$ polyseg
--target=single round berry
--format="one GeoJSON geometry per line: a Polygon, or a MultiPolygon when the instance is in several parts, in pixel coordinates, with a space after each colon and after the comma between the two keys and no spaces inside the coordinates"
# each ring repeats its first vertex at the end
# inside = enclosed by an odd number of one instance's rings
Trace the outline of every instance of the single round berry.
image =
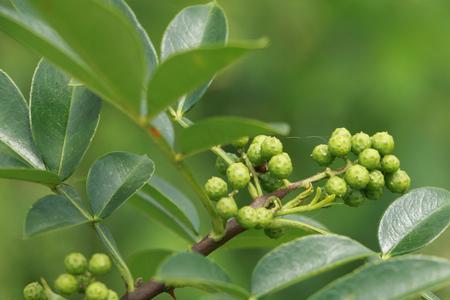
{"type": "Polygon", "coordinates": [[[228,185],[225,180],[221,179],[223,178],[215,177],[213,176],[207,181],[204,187],[206,192],[208,196],[211,200],[217,200],[227,195],[228,193],[228,185]]]}
{"type": "Polygon", "coordinates": [[[394,140],[392,136],[386,132],[378,132],[371,137],[372,145],[373,148],[379,151],[380,154],[385,155],[392,153],[394,149],[395,145],[394,140]]]}
{"type": "MultiPolygon", "coordinates": [[[[215,165],[219,173],[223,175],[226,175],[226,171],[228,167],[229,164],[221,157],[217,157],[215,165]]],[[[236,154],[232,153],[226,153],[227,157],[234,163],[239,161],[240,160],[238,156],[236,154]]]]}
{"type": "Polygon", "coordinates": [[[270,193],[275,191],[279,189],[283,186],[283,181],[278,178],[274,176],[269,172],[264,173],[258,176],[260,180],[260,182],[264,190],[270,193]]]}
{"type": "Polygon", "coordinates": [[[65,257],[64,263],[66,271],[70,273],[70,274],[77,275],[84,273],[87,269],[87,267],[88,263],[86,258],[83,254],[79,253],[71,253],[65,257]]]}
{"type": "Polygon", "coordinates": [[[312,159],[322,166],[327,166],[331,164],[333,162],[334,158],[330,153],[328,145],[324,144],[321,144],[316,146],[313,150],[311,154],[312,159]]]}
{"type": "Polygon", "coordinates": [[[362,152],[362,151],[371,147],[371,139],[369,135],[363,132],[361,132],[352,136],[352,152],[356,154],[357,155],[362,152]]]}
{"type": "Polygon", "coordinates": [[[237,148],[241,148],[245,147],[248,143],[249,141],[249,137],[247,136],[246,136],[239,138],[232,142],[232,145],[237,148]]]}
{"type": "Polygon", "coordinates": [[[92,274],[97,275],[101,275],[107,273],[111,268],[111,261],[108,255],[101,253],[95,253],[91,258],[89,262],[89,270],[92,274]]]}
{"type": "Polygon", "coordinates": [[[343,134],[338,134],[333,136],[329,139],[328,145],[329,149],[329,150],[332,156],[341,157],[345,157],[351,150],[352,143],[351,142],[351,137],[343,134]]]}
{"type": "Polygon", "coordinates": [[[281,237],[283,235],[284,231],[282,228],[265,228],[264,231],[265,235],[270,238],[273,239],[277,239],[281,237]]]}
{"type": "Polygon", "coordinates": [[[373,170],[378,168],[380,167],[380,163],[381,157],[378,151],[374,149],[370,148],[364,150],[359,154],[358,159],[358,163],[365,167],[369,170],[373,170]]]}
{"type": "Polygon", "coordinates": [[[102,283],[100,282],[94,282],[89,285],[86,290],[85,294],[86,296],[86,300],[108,300],[109,292],[108,288],[102,283]]]}
{"type": "Polygon", "coordinates": [[[289,177],[293,170],[292,162],[288,154],[286,153],[283,153],[276,155],[271,158],[268,164],[268,168],[271,173],[272,174],[276,177],[280,179],[284,179],[288,177],[289,177]]]}
{"type": "Polygon", "coordinates": [[[364,167],[360,165],[356,164],[355,164],[348,169],[345,174],[345,180],[349,186],[353,188],[354,189],[362,189],[366,187],[369,182],[370,178],[369,175],[369,171],[364,167]]]}
{"type": "Polygon", "coordinates": [[[270,210],[264,207],[260,207],[255,210],[256,212],[257,223],[256,227],[261,228],[265,228],[269,225],[273,218],[273,212],[270,210]]]}
{"type": "Polygon", "coordinates": [[[237,221],[242,227],[247,228],[254,228],[257,224],[258,220],[257,219],[256,211],[253,207],[247,206],[243,206],[245,207],[240,208],[236,217],[237,221]]]}
{"type": "Polygon", "coordinates": [[[326,181],[325,188],[326,192],[331,195],[334,194],[338,197],[343,197],[347,192],[347,184],[344,179],[341,178],[337,176],[333,176],[326,181]]]}
{"type": "Polygon", "coordinates": [[[108,291],[108,296],[107,300],[119,300],[119,298],[118,294],[114,291],[110,289],[108,291]]]}
{"type": "Polygon", "coordinates": [[[350,137],[352,136],[350,132],[350,131],[345,128],[336,128],[332,133],[332,135],[330,136],[341,135],[345,136],[350,137]]]}
{"type": "Polygon", "coordinates": [[[93,278],[91,274],[88,272],[84,273],[86,274],[77,275],[76,277],[79,287],[79,292],[84,293],[84,292],[89,284],[93,282],[93,278]]]}
{"type": "Polygon", "coordinates": [[[252,142],[254,144],[259,144],[261,145],[268,136],[264,135],[259,135],[255,137],[254,138],[252,142]]]}
{"type": "Polygon", "coordinates": [[[232,197],[223,197],[217,202],[216,207],[217,212],[222,218],[227,219],[236,215],[238,211],[238,208],[235,201],[232,197]]]}
{"type": "Polygon", "coordinates": [[[383,188],[385,184],[385,180],[384,176],[382,172],[378,170],[374,170],[369,173],[369,183],[368,183],[366,188],[369,190],[376,190],[383,189],[383,188]]]}
{"type": "Polygon", "coordinates": [[[76,277],[71,274],[61,274],[55,281],[55,289],[61,293],[69,295],[75,293],[79,290],[79,284],[76,278],[76,277]]]}
{"type": "Polygon", "coordinates": [[[47,300],[47,297],[44,289],[40,283],[36,282],[32,282],[25,286],[24,290],[23,291],[23,295],[25,300],[47,300]]]}
{"type": "Polygon", "coordinates": [[[395,155],[389,154],[383,157],[381,161],[381,168],[383,172],[388,173],[393,173],[397,171],[400,167],[400,161],[395,155]]]}
{"type": "Polygon", "coordinates": [[[261,144],[259,143],[252,143],[247,150],[247,156],[251,162],[254,166],[258,166],[264,163],[264,160],[261,153],[261,144]]]}
{"type": "Polygon", "coordinates": [[[383,193],[383,189],[381,188],[379,189],[366,189],[365,192],[366,197],[371,200],[376,200],[380,199],[383,193]]]}
{"type": "Polygon", "coordinates": [[[409,188],[411,183],[411,179],[410,178],[406,172],[402,170],[397,170],[397,171],[393,173],[388,175],[386,179],[386,184],[388,188],[391,192],[398,193],[402,193],[406,192],[409,188]]]}
{"type": "Polygon", "coordinates": [[[242,163],[234,163],[229,166],[227,170],[227,177],[229,182],[232,186],[233,188],[237,189],[241,189],[245,187],[246,187],[250,180],[250,173],[247,167],[242,163]]]}
{"type": "Polygon", "coordinates": [[[365,198],[364,194],[361,191],[357,190],[351,190],[344,198],[344,203],[349,206],[353,207],[357,207],[361,205],[364,202],[365,198]]]}
{"type": "Polygon", "coordinates": [[[261,145],[261,154],[263,158],[267,160],[274,156],[279,154],[283,152],[283,145],[279,139],[275,137],[267,137],[263,142],[261,145]]]}

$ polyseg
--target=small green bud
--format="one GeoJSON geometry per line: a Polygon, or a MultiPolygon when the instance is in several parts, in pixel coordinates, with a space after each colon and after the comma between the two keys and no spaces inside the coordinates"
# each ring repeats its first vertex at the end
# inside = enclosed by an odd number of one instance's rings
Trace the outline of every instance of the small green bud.
{"type": "Polygon", "coordinates": [[[119,298],[118,294],[114,291],[110,289],[108,291],[108,296],[107,300],[119,300],[119,298]]]}
{"type": "Polygon", "coordinates": [[[332,156],[341,157],[345,157],[351,150],[352,145],[351,141],[351,137],[343,134],[337,134],[332,136],[329,140],[328,144],[329,150],[332,156]]]}
{"type": "Polygon", "coordinates": [[[359,154],[358,159],[359,164],[360,164],[365,167],[369,170],[373,170],[379,168],[380,166],[380,160],[381,158],[379,153],[377,150],[370,148],[364,150],[359,154]]]}
{"type": "Polygon", "coordinates": [[[382,172],[378,170],[374,170],[369,173],[369,182],[367,185],[367,190],[376,190],[383,189],[385,182],[384,176],[382,172]]]}
{"type": "Polygon", "coordinates": [[[230,165],[227,170],[227,176],[228,180],[233,187],[233,188],[237,189],[241,189],[246,187],[250,180],[250,173],[247,167],[242,163],[235,163],[231,165],[230,165]]]}
{"type": "Polygon", "coordinates": [[[284,179],[288,177],[292,173],[293,169],[292,162],[288,154],[286,153],[282,153],[272,157],[269,162],[268,167],[269,171],[276,177],[280,179],[284,179]]]}
{"type": "Polygon", "coordinates": [[[245,137],[242,137],[232,142],[232,145],[237,148],[241,148],[245,147],[248,143],[249,141],[249,137],[247,136],[243,136],[245,137]]]}
{"type": "Polygon", "coordinates": [[[350,132],[350,131],[345,128],[336,128],[332,133],[331,137],[332,136],[341,135],[345,136],[350,137],[352,136],[350,132]]]}
{"type": "Polygon", "coordinates": [[[391,174],[388,175],[386,179],[386,184],[388,188],[391,192],[398,193],[402,193],[406,192],[409,188],[411,183],[411,179],[405,171],[399,169],[395,172],[391,174]]]}
{"type": "Polygon", "coordinates": [[[354,135],[353,134],[352,141],[352,152],[356,154],[357,155],[362,152],[362,151],[371,147],[371,139],[369,135],[363,132],[361,132],[354,135]]]}
{"type": "Polygon", "coordinates": [[[64,263],[66,271],[71,274],[76,275],[78,275],[84,273],[87,269],[88,262],[84,255],[80,253],[71,253],[65,257],[64,263]]]}
{"type": "Polygon", "coordinates": [[[347,192],[347,183],[341,178],[337,176],[333,176],[326,181],[325,188],[326,192],[331,195],[334,194],[338,197],[343,197],[347,192]]]}
{"type": "Polygon", "coordinates": [[[268,136],[264,135],[259,135],[255,137],[254,138],[252,142],[254,144],[259,144],[261,145],[268,136]]]}
{"type": "Polygon", "coordinates": [[[99,282],[95,282],[90,284],[87,288],[85,293],[86,297],[86,300],[108,300],[109,295],[109,291],[108,289],[103,283],[99,282]]]}
{"type": "Polygon", "coordinates": [[[395,155],[389,154],[383,157],[381,161],[381,168],[383,172],[388,173],[393,173],[397,171],[400,167],[400,161],[395,155]]]}
{"type": "Polygon", "coordinates": [[[283,145],[279,139],[275,137],[267,137],[263,142],[261,145],[261,154],[263,158],[267,160],[274,156],[279,154],[283,152],[283,145]]]}
{"type": "Polygon", "coordinates": [[[238,208],[235,201],[232,197],[223,197],[217,202],[216,206],[217,212],[223,219],[227,219],[232,217],[236,215],[238,211],[238,208]]]}
{"type": "Polygon", "coordinates": [[[356,164],[355,164],[348,169],[345,174],[345,180],[349,186],[353,188],[354,189],[362,189],[366,187],[369,182],[370,178],[369,175],[369,171],[364,167],[360,165],[356,164]]]}
{"type": "Polygon", "coordinates": [[[91,258],[89,262],[89,270],[92,274],[97,275],[101,275],[107,273],[111,268],[111,261],[108,255],[101,253],[95,253],[91,258]]]}
{"type": "Polygon", "coordinates": [[[209,179],[206,182],[204,187],[206,192],[208,196],[211,200],[217,200],[227,195],[228,193],[228,185],[226,181],[221,178],[213,176],[209,179]]]}
{"type": "Polygon", "coordinates": [[[40,283],[36,282],[32,282],[25,286],[24,290],[23,291],[23,295],[25,300],[47,300],[47,297],[44,289],[40,283]]]}
{"type": "Polygon", "coordinates": [[[261,153],[261,144],[259,143],[252,143],[247,150],[247,156],[253,165],[258,166],[264,163],[264,160],[261,153]]]}
{"type": "Polygon", "coordinates": [[[344,198],[344,203],[349,206],[353,207],[357,207],[361,205],[365,200],[365,196],[364,195],[361,191],[357,190],[351,190],[344,198]]]}
{"type": "Polygon", "coordinates": [[[372,145],[373,148],[379,151],[380,154],[385,155],[392,153],[394,149],[395,145],[394,140],[392,136],[386,132],[378,132],[371,137],[372,145]]]}
{"type": "Polygon", "coordinates": [[[270,238],[273,239],[277,239],[281,237],[283,235],[284,231],[282,228],[265,228],[264,231],[265,235],[270,238]]]}
{"type": "Polygon", "coordinates": [[[258,228],[264,228],[268,226],[273,218],[273,212],[270,210],[264,207],[260,207],[255,210],[256,212],[257,225],[255,226],[258,228]]]}
{"type": "Polygon", "coordinates": [[[376,200],[380,199],[383,193],[383,189],[381,188],[379,189],[366,189],[365,192],[366,197],[371,200],[376,200]]]}
{"type": "Polygon", "coordinates": [[[256,211],[253,207],[247,206],[245,206],[239,209],[239,210],[236,218],[238,223],[243,227],[248,229],[250,228],[254,228],[257,224],[258,220],[257,219],[256,211]]]}
{"type": "Polygon", "coordinates": [[[328,145],[324,144],[321,144],[316,146],[313,150],[311,154],[312,159],[322,166],[327,166],[331,164],[333,162],[334,158],[330,153],[328,145]]]}
{"type": "Polygon", "coordinates": [[[76,293],[79,289],[79,285],[77,280],[76,277],[71,274],[70,274],[64,273],[66,274],[61,274],[55,281],[55,289],[60,292],[64,294],[68,295],[76,293]]]}
{"type": "Polygon", "coordinates": [[[269,172],[264,173],[259,175],[260,182],[264,190],[270,193],[281,188],[283,185],[283,181],[278,178],[274,176],[269,172]]]}
{"type": "MultiPolygon", "coordinates": [[[[219,173],[223,175],[226,175],[226,171],[228,167],[228,164],[221,156],[217,157],[215,165],[219,173]]],[[[232,153],[226,153],[229,159],[234,163],[239,161],[240,160],[238,156],[236,154],[232,153]]]]}

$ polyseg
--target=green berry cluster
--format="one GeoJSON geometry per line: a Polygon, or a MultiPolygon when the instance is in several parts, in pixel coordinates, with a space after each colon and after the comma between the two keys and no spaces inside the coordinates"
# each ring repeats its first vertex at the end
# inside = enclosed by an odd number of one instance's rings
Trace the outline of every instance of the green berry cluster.
{"type": "Polygon", "coordinates": [[[358,159],[348,167],[343,176],[333,176],[328,179],[325,185],[325,190],[329,195],[334,194],[338,197],[343,198],[345,203],[350,206],[359,206],[367,198],[375,200],[381,198],[385,185],[391,192],[398,193],[404,193],[409,189],[411,181],[409,176],[405,171],[400,169],[400,160],[393,153],[395,146],[394,138],[388,132],[378,132],[371,136],[363,132],[357,133],[353,135],[345,128],[337,128],[333,132],[327,144],[322,144],[315,147],[312,152],[311,157],[315,161],[321,166],[328,166],[337,158],[349,159],[352,152],[358,159]]]}
{"type": "MultiPolygon", "coordinates": [[[[105,284],[96,280],[95,276],[106,274],[110,270],[112,265],[109,256],[103,253],[95,253],[88,261],[84,255],[80,253],[71,253],[65,257],[64,262],[66,273],[61,274],[55,279],[54,286],[56,291],[64,295],[70,295],[78,293],[85,294],[85,300],[118,300],[119,296],[112,290],[107,288],[105,284]]],[[[49,299],[43,286],[36,281],[27,285],[24,289],[23,293],[25,300],[47,300],[49,299]]]]}

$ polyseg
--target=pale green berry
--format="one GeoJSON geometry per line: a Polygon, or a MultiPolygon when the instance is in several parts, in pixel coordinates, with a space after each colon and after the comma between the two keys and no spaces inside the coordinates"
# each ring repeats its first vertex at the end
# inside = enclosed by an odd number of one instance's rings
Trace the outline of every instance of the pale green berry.
{"type": "Polygon", "coordinates": [[[64,263],[66,271],[70,273],[70,274],[77,275],[84,273],[87,269],[88,263],[86,258],[83,254],[79,253],[71,253],[65,257],[64,263]]]}
{"type": "Polygon", "coordinates": [[[259,175],[260,182],[264,190],[270,193],[283,187],[283,181],[280,179],[274,176],[269,172],[264,173],[259,175]]]}
{"type": "Polygon", "coordinates": [[[378,170],[374,170],[369,173],[369,178],[370,178],[366,188],[369,190],[378,190],[383,188],[385,184],[385,181],[384,176],[382,172],[378,170]]]}
{"type": "Polygon", "coordinates": [[[362,189],[366,187],[369,182],[370,178],[369,175],[369,171],[364,167],[358,164],[356,164],[348,168],[348,169],[345,174],[345,180],[349,186],[353,188],[354,189],[362,189]]]}
{"type": "Polygon", "coordinates": [[[283,145],[279,139],[275,137],[267,137],[263,142],[261,145],[261,156],[265,159],[267,160],[274,156],[279,154],[283,152],[283,145]]]}
{"type": "Polygon", "coordinates": [[[119,298],[118,294],[114,291],[110,289],[108,291],[108,296],[107,300],[119,300],[119,298]]]}
{"type": "Polygon", "coordinates": [[[383,189],[381,188],[379,189],[366,189],[365,192],[366,197],[371,200],[376,200],[380,199],[383,193],[383,189]]]}
{"type": "Polygon", "coordinates": [[[265,235],[270,238],[273,239],[277,239],[281,237],[283,235],[284,231],[282,228],[265,228],[264,231],[265,235]]]}
{"type": "Polygon", "coordinates": [[[395,155],[389,154],[383,157],[381,161],[381,168],[383,172],[388,173],[393,173],[397,171],[400,167],[400,161],[395,155]]]}
{"type": "Polygon", "coordinates": [[[237,148],[241,148],[245,147],[248,143],[249,141],[249,137],[247,136],[246,136],[239,138],[232,142],[232,145],[237,148]]]}
{"type": "Polygon", "coordinates": [[[261,153],[261,144],[259,143],[252,143],[247,150],[247,156],[253,165],[258,166],[264,163],[264,160],[261,153]]]}
{"type": "Polygon", "coordinates": [[[261,145],[268,136],[264,135],[259,135],[255,137],[254,138],[252,142],[254,144],[259,144],[261,145]]]}
{"type": "Polygon", "coordinates": [[[350,131],[345,128],[336,128],[332,133],[332,135],[330,136],[341,135],[345,136],[350,137],[352,136],[350,132],[350,131]]]}
{"type": "Polygon", "coordinates": [[[273,218],[273,212],[270,210],[264,207],[260,207],[255,210],[256,212],[257,223],[256,227],[259,228],[264,228],[268,226],[272,220],[273,218]]]}
{"type": "Polygon", "coordinates": [[[332,156],[341,157],[345,157],[351,150],[352,143],[351,142],[351,137],[343,134],[337,134],[332,136],[329,140],[328,145],[329,150],[332,156]]]}
{"type": "Polygon", "coordinates": [[[344,203],[349,206],[353,207],[357,207],[361,205],[365,200],[365,196],[364,195],[361,191],[357,190],[352,190],[344,196],[344,203]]]}
{"type": "Polygon", "coordinates": [[[236,204],[235,200],[231,197],[223,197],[217,202],[216,207],[217,212],[223,219],[227,219],[233,217],[237,214],[238,210],[237,204],[236,204]]]}
{"type": "Polygon", "coordinates": [[[380,166],[380,161],[381,157],[378,151],[374,149],[370,148],[364,150],[359,154],[358,159],[358,163],[365,167],[369,170],[373,170],[379,168],[380,166]]]}
{"type": "Polygon", "coordinates": [[[103,283],[99,282],[94,282],[89,285],[86,289],[85,296],[86,294],[86,300],[108,300],[109,292],[108,288],[103,283]]]}
{"type": "Polygon", "coordinates": [[[211,200],[217,200],[227,195],[228,193],[228,185],[226,181],[221,178],[213,176],[209,179],[206,182],[204,187],[206,192],[208,196],[211,200]]]}
{"type": "Polygon", "coordinates": [[[357,155],[364,150],[370,148],[371,146],[371,139],[369,135],[363,132],[361,132],[352,136],[352,152],[356,154],[357,155]]]}
{"type": "Polygon", "coordinates": [[[71,274],[61,274],[55,281],[55,289],[60,292],[68,295],[76,293],[79,289],[79,284],[75,276],[71,274]]]}
{"type": "Polygon", "coordinates": [[[111,268],[111,261],[108,255],[107,255],[103,253],[95,253],[91,258],[89,262],[89,267],[88,267],[90,272],[95,275],[101,275],[107,273],[111,268]]]}
{"type": "Polygon", "coordinates": [[[244,164],[239,162],[240,163],[235,163],[230,165],[227,170],[227,177],[229,182],[232,186],[233,188],[237,189],[241,189],[246,187],[250,180],[250,174],[249,170],[244,164]]]}
{"type": "Polygon", "coordinates": [[[240,208],[236,217],[238,223],[243,227],[248,229],[250,228],[254,228],[257,224],[258,220],[257,219],[256,211],[253,207],[247,206],[243,206],[245,207],[240,208]]]}
{"type": "Polygon", "coordinates": [[[25,300],[47,300],[47,297],[44,289],[40,283],[36,282],[32,282],[25,286],[23,290],[23,295],[25,300]]]}
{"type": "Polygon", "coordinates": [[[268,168],[271,173],[272,174],[276,177],[280,179],[285,179],[290,176],[293,170],[292,162],[288,154],[286,153],[282,153],[277,155],[276,155],[271,158],[268,164],[268,168]]]}
{"type": "Polygon", "coordinates": [[[406,172],[402,170],[397,170],[397,171],[393,173],[388,175],[386,179],[386,184],[388,188],[391,192],[398,193],[402,193],[406,192],[409,188],[411,183],[411,179],[410,178],[406,172]]]}
{"type": "Polygon", "coordinates": [[[322,166],[327,166],[331,164],[333,162],[334,158],[330,153],[328,145],[324,144],[321,144],[316,146],[313,150],[311,154],[312,159],[322,166]]]}
{"type": "Polygon", "coordinates": [[[394,140],[392,136],[386,132],[378,132],[371,137],[372,144],[372,148],[378,150],[380,154],[385,155],[392,153],[394,149],[395,145],[395,144],[394,140]]]}
{"type": "MultiPolygon", "coordinates": [[[[226,175],[226,171],[229,165],[222,157],[218,156],[215,164],[216,168],[220,174],[225,175],[226,175]]],[[[226,154],[230,161],[231,161],[234,163],[239,161],[240,160],[238,156],[236,154],[232,153],[226,153],[226,154]]]]}
{"type": "Polygon", "coordinates": [[[347,183],[341,178],[337,176],[333,176],[326,181],[325,188],[326,192],[330,195],[334,194],[338,197],[343,197],[347,192],[347,183]]]}

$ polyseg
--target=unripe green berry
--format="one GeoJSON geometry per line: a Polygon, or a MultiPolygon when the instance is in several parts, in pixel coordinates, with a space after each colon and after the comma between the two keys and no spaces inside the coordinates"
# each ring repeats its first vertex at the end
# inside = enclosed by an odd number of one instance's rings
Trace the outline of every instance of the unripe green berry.
{"type": "Polygon", "coordinates": [[[237,189],[241,189],[246,187],[250,180],[250,173],[247,167],[242,163],[235,163],[231,165],[230,165],[227,170],[227,177],[229,182],[232,186],[233,188],[237,189]]]}
{"type": "Polygon", "coordinates": [[[344,203],[349,206],[353,207],[357,207],[361,205],[365,200],[365,196],[364,195],[361,191],[357,190],[351,190],[344,198],[344,203]]]}
{"type": "Polygon", "coordinates": [[[273,212],[270,210],[264,207],[260,207],[255,210],[256,212],[257,223],[256,227],[259,228],[264,228],[268,226],[272,220],[273,218],[273,212]]]}
{"type": "Polygon", "coordinates": [[[65,257],[64,263],[66,271],[70,273],[70,274],[77,275],[84,273],[87,269],[88,264],[87,260],[83,254],[79,253],[71,253],[65,257]]]}
{"type": "Polygon", "coordinates": [[[243,227],[248,229],[250,228],[254,228],[257,224],[258,220],[257,219],[256,211],[253,207],[247,206],[245,206],[239,209],[239,210],[236,218],[238,223],[243,227]]]}
{"type": "Polygon", "coordinates": [[[260,182],[264,190],[270,193],[281,188],[283,185],[283,181],[278,178],[274,176],[269,172],[264,173],[259,175],[260,182]]]}
{"type": "Polygon", "coordinates": [[[69,295],[77,292],[79,288],[79,285],[77,280],[76,277],[71,274],[61,274],[55,281],[55,289],[61,293],[69,295]]]}
{"type": "Polygon", "coordinates": [[[208,196],[211,200],[217,200],[227,195],[228,193],[228,185],[226,181],[221,178],[213,176],[209,179],[206,182],[204,187],[206,192],[208,196]]]}
{"type": "Polygon", "coordinates": [[[114,291],[110,289],[108,291],[108,296],[107,300],[119,300],[119,298],[118,294],[114,291]]]}
{"type": "Polygon", "coordinates": [[[394,149],[395,145],[394,140],[392,136],[386,132],[378,132],[371,137],[372,144],[372,148],[378,150],[380,154],[385,155],[392,153],[394,149]]]}
{"type": "Polygon", "coordinates": [[[370,178],[369,175],[369,171],[364,167],[360,165],[356,164],[355,164],[348,169],[345,174],[345,180],[349,186],[353,188],[354,189],[362,189],[366,187],[369,182],[370,178]]]}
{"type": "Polygon", "coordinates": [[[312,159],[322,166],[327,166],[331,164],[333,162],[334,158],[330,153],[328,145],[324,144],[321,144],[316,146],[313,150],[311,154],[312,159]]]}
{"type": "Polygon", "coordinates": [[[25,286],[23,290],[23,295],[25,300],[47,300],[47,297],[44,289],[40,283],[36,282],[32,282],[25,286]]]}
{"type": "Polygon", "coordinates": [[[108,272],[111,268],[111,261],[108,255],[101,253],[95,253],[91,258],[89,262],[89,270],[92,274],[97,275],[102,275],[108,272]]]}
{"type": "Polygon", "coordinates": [[[389,154],[383,157],[381,161],[381,168],[383,172],[388,173],[393,173],[397,171],[400,167],[400,161],[395,155],[389,154]]]}
{"type": "Polygon", "coordinates": [[[378,170],[374,170],[369,173],[369,182],[367,185],[367,190],[378,190],[383,188],[385,184],[385,181],[384,176],[382,172],[378,170]]]}
{"type": "Polygon", "coordinates": [[[338,197],[343,197],[347,192],[347,183],[341,178],[337,176],[333,176],[326,181],[325,188],[326,192],[331,195],[334,194],[338,197]]]}
{"type": "Polygon", "coordinates": [[[255,137],[254,138],[252,142],[252,144],[259,144],[261,145],[268,136],[264,135],[259,135],[255,137]]]}
{"type": "Polygon", "coordinates": [[[336,128],[332,133],[331,137],[332,136],[341,135],[345,136],[350,137],[352,136],[350,132],[350,131],[345,128],[336,128]]]}
{"type": "Polygon", "coordinates": [[[361,132],[352,136],[352,152],[356,154],[357,155],[362,152],[362,151],[371,147],[371,139],[369,135],[363,132],[361,132]]]}
{"type": "Polygon", "coordinates": [[[351,137],[343,134],[337,134],[335,135],[334,135],[329,139],[328,144],[329,150],[332,156],[341,157],[345,157],[351,150],[352,143],[351,142],[351,137]]]}
{"type": "Polygon", "coordinates": [[[100,282],[94,282],[89,285],[86,290],[85,294],[86,296],[86,300],[108,300],[109,292],[108,288],[102,283],[100,282]]]}
{"type": "Polygon", "coordinates": [[[88,272],[84,273],[86,274],[77,275],[76,277],[79,287],[79,292],[84,293],[84,292],[89,284],[93,282],[93,278],[91,274],[88,272]]]}
{"type": "Polygon", "coordinates": [[[402,170],[397,170],[397,171],[393,173],[388,175],[386,179],[386,184],[388,188],[391,192],[398,193],[402,193],[406,192],[409,188],[411,183],[411,179],[410,178],[406,172],[402,170]]]}
{"type": "Polygon", "coordinates": [[[252,143],[247,150],[247,156],[253,165],[258,166],[264,163],[264,160],[261,153],[261,144],[259,143],[252,143]]]}
{"type": "Polygon", "coordinates": [[[265,235],[270,238],[273,239],[277,239],[281,237],[283,235],[284,231],[282,228],[265,228],[264,231],[265,235]]]}
{"type": "Polygon", "coordinates": [[[292,162],[288,154],[286,153],[282,153],[277,155],[276,155],[271,158],[268,164],[268,168],[271,173],[272,174],[276,177],[280,179],[284,179],[290,176],[293,170],[292,162]]]}
{"type": "MultiPolygon", "coordinates": [[[[215,164],[216,168],[220,174],[225,175],[226,175],[226,171],[228,167],[228,164],[222,157],[218,156],[215,164]]],[[[238,156],[236,154],[232,153],[226,153],[227,157],[234,163],[239,161],[240,160],[238,156]]]]}
{"type": "Polygon", "coordinates": [[[383,193],[383,189],[381,188],[379,189],[366,189],[365,192],[366,197],[371,200],[376,200],[380,199],[383,193]]]}
{"type": "Polygon", "coordinates": [[[227,219],[232,217],[236,215],[238,211],[238,208],[235,201],[232,197],[223,197],[217,202],[216,207],[217,212],[223,219],[227,219]]]}
{"type": "Polygon", "coordinates": [[[373,170],[379,168],[380,166],[380,161],[381,157],[378,151],[374,149],[370,148],[364,150],[359,154],[358,159],[358,163],[365,167],[369,170],[373,170]]]}
{"type": "Polygon", "coordinates": [[[263,142],[261,145],[261,154],[263,158],[267,160],[274,156],[279,154],[283,152],[283,145],[279,139],[275,137],[267,137],[263,142]]]}
{"type": "Polygon", "coordinates": [[[237,148],[241,148],[245,147],[248,143],[249,141],[249,137],[247,136],[243,136],[245,137],[242,137],[232,142],[232,145],[237,148]]]}

